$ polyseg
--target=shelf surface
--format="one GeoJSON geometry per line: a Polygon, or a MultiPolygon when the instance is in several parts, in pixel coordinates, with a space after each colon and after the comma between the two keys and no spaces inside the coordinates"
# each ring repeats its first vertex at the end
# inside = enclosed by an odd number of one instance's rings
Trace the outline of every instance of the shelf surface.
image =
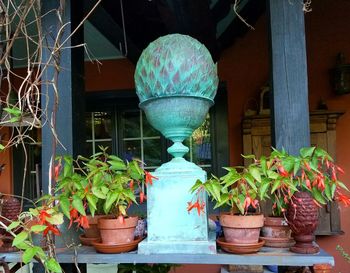
{"type": "MultiPolygon", "coordinates": [[[[115,254],[102,254],[98,253],[91,247],[76,247],[76,259],[78,263],[94,264],[103,263],[109,264],[116,263],[163,263],[186,264],[230,264],[253,265],[269,265],[292,266],[310,266],[321,263],[327,263],[334,266],[334,258],[326,252],[322,250],[317,254],[299,254],[293,253],[285,249],[275,249],[264,247],[259,252],[254,254],[237,255],[221,252],[219,249],[217,254],[152,254],[148,255],[142,254],[138,254],[137,251],[127,253],[115,254]]],[[[74,259],[74,249],[56,249],[59,263],[73,263],[74,259]]],[[[4,257],[6,262],[21,262],[21,252],[13,252],[11,253],[0,253],[0,257],[4,257]]]]}

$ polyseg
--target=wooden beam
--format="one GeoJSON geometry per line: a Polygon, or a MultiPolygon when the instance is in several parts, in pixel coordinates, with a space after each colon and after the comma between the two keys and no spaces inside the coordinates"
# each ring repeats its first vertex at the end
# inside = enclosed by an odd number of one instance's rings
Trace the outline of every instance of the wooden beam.
{"type": "MultiPolygon", "coordinates": [[[[85,117],[84,76],[84,54],[83,47],[70,47],[83,43],[83,28],[76,32],[63,46],[59,54],[54,54],[52,59],[52,50],[56,39],[58,35],[60,23],[56,11],[60,5],[61,0],[44,0],[41,9],[43,15],[42,24],[42,29],[46,44],[43,49],[43,62],[42,69],[45,69],[42,79],[42,87],[41,104],[43,109],[42,150],[42,180],[43,190],[46,194],[49,190],[49,165],[52,156],[55,152],[55,139],[54,134],[56,134],[61,144],[57,144],[57,155],[69,154],[75,156],[82,153],[85,140],[85,117]],[[57,89],[59,99],[55,121],[55,130],[53,131],[50,125],[55,107],[55,91],[51,83],[57,75],[57,89]],[[59,75],[56,74],[55,65],[59,67],[59,75]],[[48,62],[50,66],[43,67],[48,62]]],[[[64,28],[63,35],[59,40],[59,44],[66,40],[82,19],[83,11],[80,1],[66,0],[64,8],[63,24],[67,23],[64,28]]]]}
{"type": "Polygon", "coordinates": [[[304,15],[302,2],[294,1],[268,0],[268,13],[269,19],[270,41],[271,78],[272,90],[271,94],[272,126],[272,145],[279,149],[284,148],[291,154],[298,154],[301,147],[310,146],[308,92],[307,67],[305,37],[304,15]]]}
{"type": "MultiPolygon", "coordinates": [[[[126,56],[132,63],[136,64],[142,52],[127,35],[126,38],[127,49],[125,48],[124,44],[124,36],[123,29],[103,7],[101,4],[100,4],[91,15],[89,18],[89,22],[108,40],[118,49],[120,50],[120,45],[124,53],[127,52],[126,56]]],[[[84,0],[84,7],[85,13],[89,12],[96,2],[95,0],[84,0]]]]}

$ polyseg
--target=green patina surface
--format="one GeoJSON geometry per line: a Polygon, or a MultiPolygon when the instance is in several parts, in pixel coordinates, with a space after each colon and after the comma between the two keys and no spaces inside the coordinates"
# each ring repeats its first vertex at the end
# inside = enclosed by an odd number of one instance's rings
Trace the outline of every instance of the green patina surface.
{"type": "Polygon", "coordinates": [[[149,45],[142,54],[136,68],[135,79],[137,93],[140,99],[140,106],[145,112],[149,123],[174,143],[167,151],[175,157],[169,162],[164,164],[152,174],[158,178],[151,187],[147,188],[147,204],[148,236],[146,241],[139,243],[139,253],[149,254],[158,253],[216,253],[216,247],[214,238],[209,238],[208,220],[206,211],[200,215],[195,212],[187,213],[187,203],[195,198],[189,191],[197,179],[206,180],[206,172],[194,164],[185,160],[182,156],[188,152],[188,148],[181,143],[190,136],[194,130],[200,126],[213,103],[218,84],[217,70],[207,49],[196,40],[186,35],[172,34],[158,39],[149,45]]]}

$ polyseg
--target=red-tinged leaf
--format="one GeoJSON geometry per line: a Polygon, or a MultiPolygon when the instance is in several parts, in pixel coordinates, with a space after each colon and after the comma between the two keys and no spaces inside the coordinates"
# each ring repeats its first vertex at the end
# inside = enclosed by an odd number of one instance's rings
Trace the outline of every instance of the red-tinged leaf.
{"type": "Polygon", "coordinates": [[[337,169],[341,174],[345,174],[344,170],[342,168],[338,166],[337,165],[337,169]]]}

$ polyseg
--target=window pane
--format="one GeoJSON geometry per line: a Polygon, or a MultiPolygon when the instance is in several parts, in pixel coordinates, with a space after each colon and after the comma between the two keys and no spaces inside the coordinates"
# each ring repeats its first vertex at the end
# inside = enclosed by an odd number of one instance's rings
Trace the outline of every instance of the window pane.
{"type": "Polygon", "coordinates": [[[125,160],[131,161],[133,159],[137,159],[141,160],[141,144],[140,140],[124,140],[123,143],[123,148],[124,154],[123,152],[122,158],[125,160]]]}
{"type": "Polygon", "coordinates": [[[122,115],[122,124],[124,125],[123,128],[123,137],[126,138],[131,138],[140,137],[140,111],[134,111],[132,112],[123,112],[122,115]]]}
{"type": "Polygon", "coordinates": [[[143,123],[143,136],[145,137],[149,137],[160,136],[160,132],[159,132],[150,125],[147,119],[145,114],[142,111],[143,123]]]}
{"type": "Polygon", "coordinates": [[[86,119],[85,117],[86,127],[86,139],[88,140],[92,139],[92,113],[90,112],[88,113],[86,113],[86,119]]]}
{"type": "Polygon", "coordinates": [[[95,139],[102,139],[111,138],[111,123],[111,113],[105,112],[95,112],[94,115],[94,125],[95,135],[95,139]]]}
{"type": "Polygon", "coordinates": [[[211,159],[211,150],[210,127],[210,117],[208,113],[206,119],[200,127],[193,132],[192,136],[184,141],[184,145],[190,148],[190,152],[185,155],[186,159],[193,162],[198,165],[211,165],[212,160],[211,159]]]}
{"type": "Polygon", "coordinates": [[[92,142],[87,142],[86,141],[85,146],[84,156],[88,157],[92,155],[93,153],[93,148],[92,150],[93,144],[92,142]]]}
{"type": "Polygon", "coordinates": [[[144,159],[146,166],[147,167],[156,166],[160,166],[161,164],[161,140],[159,139],[148,139],[144,140],[144,159]]]}

